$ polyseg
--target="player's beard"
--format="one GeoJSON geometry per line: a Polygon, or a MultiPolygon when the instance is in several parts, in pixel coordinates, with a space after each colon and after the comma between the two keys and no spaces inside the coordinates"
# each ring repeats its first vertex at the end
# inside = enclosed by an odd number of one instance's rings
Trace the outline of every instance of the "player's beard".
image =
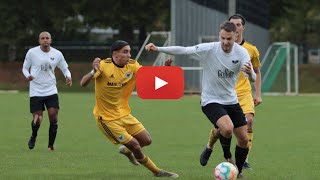
{"type": "Polygon", "coordinates": [[[40,45],[42,50],[46,52],[50,51],[50,43],[44,43],[40,45]]]}
{"type": "Polygon", "coordinates": [[[45,48],[49,48],[50,44],[48,43],[44,43],[43,46],[45,48]]]}
{"type": "Polygon", "coordinates": [[[232,46],[230,45],[222,45],[222,48],[225,53],[230,53],[231,51],[232,46]]]}

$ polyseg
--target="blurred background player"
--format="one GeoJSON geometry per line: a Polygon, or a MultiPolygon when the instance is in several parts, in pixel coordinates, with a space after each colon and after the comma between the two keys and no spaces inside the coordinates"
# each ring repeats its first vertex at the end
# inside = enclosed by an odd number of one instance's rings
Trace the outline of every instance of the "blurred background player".
{"type": "Polygon", "coordinates": [[[137,119],[131,115],[131,110],[128,102],[135,87],[137,71],[142,66],[135,60],[131,59],[131,50],[130,46],[126,41],[119,40],[112,43],[111,50],[112,58],[103,59],[97,58],[92,62],[93,70],[82,78],[80,85],[85,86],[93,79],[95,79],[95,91],[96,103],[93,112],[98,126],[102,133],[114,144],[122,144],[119,149],[119,152],[129,158],[130,162],[136,165],[142,164],[152,172],[157,177],[162,177],[179,178],[178,174],[177,174],[160,169],[155,165],[151,159],[142,152],[142,147],[150,145],[152,141],[149,133],[137,119]]]}
{"type": "MultiPolygon", "coordinates": [[[[261,94],[261,78],[260,67],[259,52],[256,47],[246,41],[243,37],[243,33],[245,29],[245,24],[246,22],[244,17],[240,14],[236,14],[229,17],[229,21],[235,24],[237,29],[238,36],[236,42],[246,48],[250,56],[251,61],[254,70],[256,74],[255,89],[255,94],[254,99],[252,93],[251,85],[247,77],[241,72],[238,80],[236,86],[236,90],[239,102],[239,103],[245,114],[247,121],[247,128],[249,151],[250,152],[252,147],[253,135],[253,122],[255,110],[254,112],[254,106],[258,106],[262,101],[261,94]]],[[[215,143],[219,137],[219,131],[216,129],[212,129],[209,138],[208,143],[202,153],[200,157],[200,164],[204,166],[206,165],[212,152],[213,147],[215,143]]],[[[231,156],[230,147],[228,148],[223,148],[224,152],[224,156],[227,161],[232,162],[231,156]]],[[[251,169],[251,168],[248,162],[248,156],[246,160],[243,167],[245,169],[251,169]]]]}
{"type": "Polygon", "coordinates": [[[219,38],[220,42],[204,43],[189,47],[174,46],[162,47],[158,47],[151,43],[145,46],[146,51],[157,51],[174,55],[186,55],[200,61],[200,63],[203,68],[202,88],[201,97],[201,105],[204,113],[214,126],[220,128],[220,138],[223,144],[230,149],[232,133],[234,133],[237,138],[237,143],[235,153],[236,162],[239,172],[238,178],[243,177],[242,173],[242,168],[248,153],[247,123],[243,112],[239,104],[235,89],[236,84],[240,71],[244,71],[251,81],[255,81],[256,76],[252,68],[249,55],[246,49],[236,43],[235,42],[237,34],[236,31],[236,26],[230,22],[224,22],[220,27],[219,38]]]}
{"type": "Polygon", "coordinates": [[[52,39],[49,32],[41,32],[39,35],[39,42],[40,46],[29,49],[26,55],[23,66],[22,71],[24,75],[30,83],[29,89],[30,101],[30,111],[33,115],[33,119],[31,123],[32,130],[32,134],[28,142],[29,149],[34,149],[38,130],[42,121],[43,117],[43,112],[46,106],[48,113],[50,123],[49,130],[49,135],[48,150],[54,150],[54,143],[56,138],[58,126],[58,114],[59,106],[58,93],[56,85],[56,79],[54,71],[57,66],[63,73],[66,80],[66,84],[70,86],[72,85],[71,73],[68,68],[68,64],[67,64],[63,55],[60,51],[52,47],[51,46],[52,39]]]}

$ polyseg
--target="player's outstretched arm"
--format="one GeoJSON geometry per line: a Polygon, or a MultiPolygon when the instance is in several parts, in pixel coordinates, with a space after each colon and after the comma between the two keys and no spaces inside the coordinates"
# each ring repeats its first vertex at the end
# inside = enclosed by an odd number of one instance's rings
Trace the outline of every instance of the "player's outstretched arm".
{"type": "Polygon", "coordinates": [[[158,47],[152,43],[150,43],[146,45],[145,48],[147,51],[158,51],[158,47]]]}
{"type": "Polygon", "coordinates": [[[94,70],[93,70],[87,74],[83,76],[80,82],[80,86],[82,87],[86,87],[90,82],[94,75],[94,70]]]}
{"type": "Polygon", "coordinates": [[[92,71],[91,71],[87,74],[83,76],[80,82],[80,86],[83,87],[87,86],[90,82],[94,76],[95,72],[99,70],[100,66],[100,63],[101,59],[97,57],[96,57],[92,63],[92,69],[93,67],[92,71]]]}

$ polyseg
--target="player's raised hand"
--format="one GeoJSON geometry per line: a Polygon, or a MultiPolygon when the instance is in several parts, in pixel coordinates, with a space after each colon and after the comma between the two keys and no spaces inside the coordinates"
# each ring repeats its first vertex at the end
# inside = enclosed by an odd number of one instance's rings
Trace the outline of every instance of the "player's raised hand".
{"type": "Polygon", "coordinates": [[[145,48],[147,51],[158,51],[157,45],[156,47],[153,43],[150,43],[146,45],[145,48]]]}
{"type": "Polygon", "coordinates": [[[171,58],[170,58],[166,60],[164,64],[166,66],[171,66],[172,62],[173,62],[171,58]]]}
{"type": "Polygon", "coordinates": [[[96,57],[92,63],[92,67],[96,73],[97,69],[98,71],[100,67],[100,63],[101,59],[97,57],[96,57]]]}

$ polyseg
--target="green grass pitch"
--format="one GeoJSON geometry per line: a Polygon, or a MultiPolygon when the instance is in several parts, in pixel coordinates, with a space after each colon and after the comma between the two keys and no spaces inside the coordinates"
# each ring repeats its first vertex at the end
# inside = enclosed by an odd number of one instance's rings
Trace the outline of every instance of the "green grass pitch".
{"type": "MultiPolygon", "coordinates": [[[[17,94],[0,94],[1,104],[0,113],[1,117],[0,136],[0,179],[7,180],[46,179],[104,179],[108,180],[127,179],[133,180],[150,179],[157,179],[145,167],[131,165],[125,157],[118,153],[118,147],[110,143],[98,129],[93,118],[92,111],[94,100],[94,93],[60,93],[59,127],[54,152],[48,152],[47,148],[48,134],[48,118],[46,112],[39,133],[35,149],[30,151],[26,145],[31,132],[30,126],[31,118],[29,111],[29,98],[27,93],[19,93],[17,94]]],[[[267,96],[262,98],[264,103],[256,108],[256,116],[254,126],[254,138],[253,149],[250,156],[250,162],[254,170],[244,170],[245,179],[260,180],[284,180],[319,179],[320,157],[319,129],[320,125],[320,96],[279,96],[271,97],[267,96]]],[[[142,100],[133,95],[130,102],[132,114],[142,122],[153,138],[153,143],[149,146],[144,148],[144,152],[161,168],[178,173],[181,179],[199,180],[214,179],[212,174],[215,166],[223,161],[221,147],[217,144],[207,166],[203,167],[199,164],[199,156],[204,146],[207,142],[208,134],[212,126],[203,114],[199,104],[200,96],[185,96],[179,100],[160,101],[150,100],[142,100]]],[[[234,142],[233,142],[232,150],[234,154],[234,142]]]]}

